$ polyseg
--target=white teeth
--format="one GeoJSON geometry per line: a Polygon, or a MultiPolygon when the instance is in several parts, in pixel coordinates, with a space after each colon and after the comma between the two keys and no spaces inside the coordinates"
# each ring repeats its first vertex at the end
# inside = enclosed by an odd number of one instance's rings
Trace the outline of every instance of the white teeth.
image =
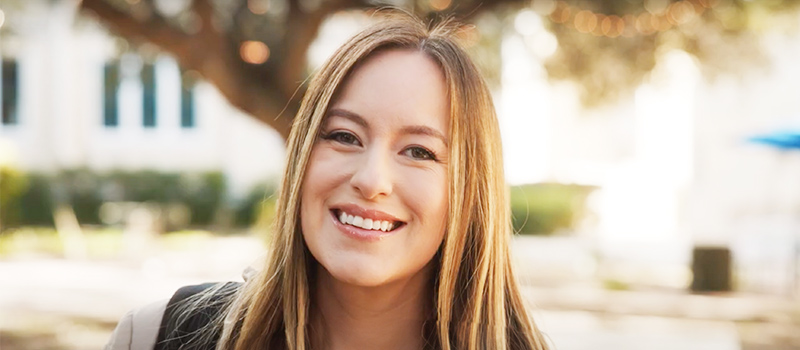
{"type": "Polygon", "coordinates": [[[361,217],[348,214],[342,211],[337,219],[342,223],[358,227],[363,229],[370,230],[379,230],[387,232],[394,228],[394,224],[389,221],[366,219],[361,217]]]}

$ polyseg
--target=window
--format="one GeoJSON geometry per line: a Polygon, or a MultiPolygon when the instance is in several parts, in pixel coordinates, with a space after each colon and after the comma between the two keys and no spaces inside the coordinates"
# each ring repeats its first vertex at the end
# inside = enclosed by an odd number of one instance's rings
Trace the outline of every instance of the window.
{"type": "Polygon", "coordinates": [[[104,99],[103,125],[107,127],[116,127],[119,125],[118,110],[118,92],[120,84],[120,67],[118,61],[112,61],[104,65],[104,85],[103,89],[104,99]]]}
{"type": "Polygon", "coordinates": [[[195,80],[187,74],[186,73],[181,81],[181,127],[186,128],[191,128],[195,126],[195,117],[194,94],[195,80]]]}
{"type": "Polygon", "coordinates": [[[17,93],[18,87],[18,63],[14,60],[3,60],[2,63],[2,86],[2,125],[13,125],[18,124],[18,97],[17,93]]]}
{"type": "Polygon", "coordinates": [[[155,65],[151,63],[147,63],[143,65],[141,72],[141,78],[143,86],[143,126],[145,127],[152,128],[156,126],[156,92],[155,65]]]}

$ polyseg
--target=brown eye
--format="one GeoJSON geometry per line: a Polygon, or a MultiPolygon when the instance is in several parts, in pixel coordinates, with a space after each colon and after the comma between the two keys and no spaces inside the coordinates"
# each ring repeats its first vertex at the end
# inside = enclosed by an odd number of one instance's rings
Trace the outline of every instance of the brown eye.
{"type": "Polygon", "coordinates": [[[410,147],[403,152],[408,156],[417,160],[436,160],[436,156],[430,151],[422,147],[416,146],[410,147]]]}
{"type": "Polygon", "coordinates": [[[342,131],[337,131],[329,133],[323,136],[324,139],[329,140],[335,141],[343,144],[350,145],[360,145],[358,138],[353,134],[348,132],[342,131]]]}

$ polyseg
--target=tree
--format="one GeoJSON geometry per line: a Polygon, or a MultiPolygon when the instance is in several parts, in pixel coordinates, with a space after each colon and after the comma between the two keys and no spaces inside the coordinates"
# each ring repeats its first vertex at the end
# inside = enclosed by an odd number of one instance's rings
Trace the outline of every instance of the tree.
{"type": "Polygon", "coordinates": [[[760,33],[783,26],[796,31],[798,0],[753,1],[749,0],[694,0],[682,1],[660,0],[631,0],[623,1],[605,0],[588,2],[584,1],[554,2],[548,12],[548,26],[558,39],[560,49],[546,61],[545,66],[550,78],[576,81],[582,88],[581,98],[585,105],[594,106],[617,98],[628,93],[644,81],[662,53],[674,49],[686,51],[696,58],[706,76],[712,79],[719,74],[744,71],[748,67],[762,66],[767,63],[761,47],[760,33]]]}
{"type": "MultiPolygon", "coordinates": [[[[151,43],[175,56],[182,68],[196,71],[217,87],[232,104],[272,127],[286,138],[303,94],[301,83],[306,77],[306,54],[323,21],[334,12],[350,9],[367,9],[375,6],[367,0],[287,0],[279,6],[273,5],[278,1],[246,0],[219,1],[203,0],[187,1],[185,7],[171,11],[163,9],[167,1],[127,0],[84,0],[81,4],[82,9],[92,12],[113,32],[134,41],[151,43]],[[264,63],[256,57],[248,62],[248,50],[270,55],[264,63]]],[[[468,17],[482,10],[511,0],[494,0],[485,3],[473,1],[455,7],[457,16],[468,17]]],[[[434,13],[434,7],[417,8],[418,13],[434,13]]]]}
{"type": "MultiPolygon", "coordinates": [[[[380,4],[378,0],[83,0],[80,8],[97,16],[113,32],[135,42],[148,42],[173,55],[183,69],[195,71],[212,84],[234,105],[277,130],[283,137],[287,136],[305,88],[302,84],[306,77],[306,53],[324,20],[332,14],[346,10],[368,10],[380,4]]],[[[764,26],[764,17],[796,9],[800,0],[751,1],[747,0],[599,0],[595,1],[511,0],[396,0],[392,4],[429,18],[444,14],[468,21],[482,14],[510,9],[533,8],[547,19],[547,26],[558,40],[559,50],[545,63],[550,78],[574,80],[584,87],[582,97],[587,106],[611,100],[637,86],[654,66],[659,53],[665,46],[683,49],[713,66],[720,62],[720,53],[735,52],[723,62],[750,62],[747,57],[758,57],[757,41],[753,40],[754,31],[764,26]]]]}

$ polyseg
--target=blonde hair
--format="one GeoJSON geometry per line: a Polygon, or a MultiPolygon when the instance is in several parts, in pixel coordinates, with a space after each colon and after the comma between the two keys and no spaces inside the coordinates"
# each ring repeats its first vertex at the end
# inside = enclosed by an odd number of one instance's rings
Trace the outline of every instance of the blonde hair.
{"type": "Polygon", "coordinates": [[[300,227],[300,202],[302,186],[310,155],[328,107],[350,72],[374,52],[391,48],[414,49],[425,53],[442,68],[447,83],[450,102],[449,213],[444,241],[434,259],[438,259],[432,296],[433,318],[428,326],[428,346],[437,349],[547,349],[546,344],[530,317],[513,274],[509,256],[510,216],[507,188],[504,179],[499,129],[490,94],[477,69],[454,38],[458,28],[451,20],[429,27],[409,15],[393,14],[354,37],[344,45],[323,65],[310,84],[294,122],[288,141],[287,164],[280,188],[271,253],[265,268],[244,284],[235,299],[226,307],[218,349],[279,349],[302,350],[311,348],[309,310],[312,306],[310,284],[314,261],[304,243],[300,227]]]}

